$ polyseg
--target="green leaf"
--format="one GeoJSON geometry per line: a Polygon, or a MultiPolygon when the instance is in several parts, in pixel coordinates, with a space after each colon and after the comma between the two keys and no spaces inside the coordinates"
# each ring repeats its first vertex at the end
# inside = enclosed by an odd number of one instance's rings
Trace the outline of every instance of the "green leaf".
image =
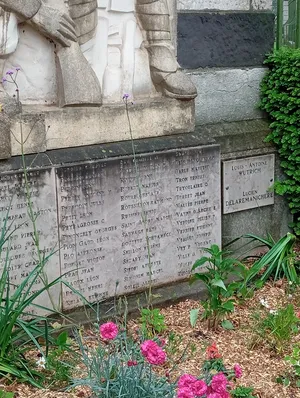
{"type": "Polygon", "coordinates": [[[234,311],[234,304],[233,300],[228,300],[228,301],[223,303],[221,307],[227,311],[232,311],[230,312],[234,311]]]}
{"type": "Polygon", "coordinates": [[[190,323],[193,328],[194,328],[198,319],[200,309],[192,309],[190,312],[190,323]]]}
{"type": "Polygon", "coordinates": [[[200,280],[204,282],[206,284],[208,284],[209,280],[208,276],[204,274],[194,273],[196,274],[193,274],[190,278],[190,279],[189,283],[191,284],[198,280],[200,280]]]}
{"type": "Polygon", "coordinates": [[[222,327],[226,330],[233,330],[234,328],[234,326],[231,321],[227,320],[223,320],[221,324],[222,327]]]}
{"type": "Polygon", "coordinates": [[[205,257],[203,257],[197,260],[196,261],[193,266],[192,269],[192,271],[199,267],[200,267],[206,263],[207,262],[209,262],[209,258],[205,257]]]}
{"type": "Polygon", "coordinates": [[[58,337],[56,341],[57,345],[61,347],[66,345],[67,343],[68,335],[66,331],[65,331],[61,333],[58,337]]]}
{"type": "Polygon", "coordinates": [[[227,290],[225,285],[223,281],[224,280],[219,279],[215,279],[213,280],[212,280],[211,284],[214,286],[220,287],[221,288],[225,290],[225,291],[227,290]]]}

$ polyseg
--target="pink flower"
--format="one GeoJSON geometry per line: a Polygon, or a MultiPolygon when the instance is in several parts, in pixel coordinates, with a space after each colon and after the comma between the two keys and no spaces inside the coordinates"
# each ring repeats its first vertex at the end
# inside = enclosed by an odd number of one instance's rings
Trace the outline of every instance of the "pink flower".
{"type": "Polygon", "coordinates": [[[192,385],[192,390],[195,396],[198,397],[198,396],[200,397],[207,393],[207,387],[206,383],[202,380],[196,380],[192,385]]]}
{"type": "Polygon", "coordinates": [[[127,363],[128,368],[129,367],[133,366],[137,366],[138,364],[139,363],[135,360],[128,360],[127,363]]]}
{"type": "Polygon", "coordinates": [[[235,376],[236,378],[240,378],[241,377],[243,373],[241,368],[239,364],[235,364],[234,367],[235,376]]]}
{"type": "Polygon", "coordinates": [[[166,360],[166,354],[157,343],[152,340],[147,340],[143,343],[140,346],[142,354],[150,364],[155,365],[162,365],[166,360]]]}
{"type": "Polygon", "coordinates": [[[179,389],[184,388],[189,388],[191,389],[193,384],[198,380],[193,376],[189,374],[184,374],[179,378],[177,386],[178,384],[179,389]]]}
{"type": "Polygon", "coordinates": [[[229,393],[225,391],[226,392],[220,393],[211,393],[207,395],[207,398],[230,398],[230,394],[229,393]]]}
{"type": "Polygon", "coordinates": [[[109,323],[105,323],[100,326],[100,334],[103,339],[112,340],[116,338],[118,334],[118,328],[116,324],[112,322],[107,322],[109,323]]]}
{"type": "Polygon", "coordinates": [[[180,388],[177,393],[177,398],[194,398],[194,394],[189,388],[185,387],[181,388],[180,388]]]}
{"type": "Polygon", "coordinates": [[[211,386],[211,387],[214,393],[215,392],[221,393],[226,392],[227,384],[228,386],[228,381],[225,375],[221,372],[212,377],[211,386]]]}

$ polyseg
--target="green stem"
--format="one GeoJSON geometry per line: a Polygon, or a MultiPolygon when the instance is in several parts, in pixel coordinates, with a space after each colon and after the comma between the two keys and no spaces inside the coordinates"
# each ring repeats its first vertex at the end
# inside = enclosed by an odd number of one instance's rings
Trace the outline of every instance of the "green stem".
{"type": "Polygon", "coordinates": [[[135,172],[139,198],[141,207],[141,212],[142,222],[145,234],[148,260],[149,278],[149,287],[147,301],[148,307],[152,307],[152,271],[151,254],[149,238],[147,227],[147,223],[148,223],[144,205],[143,203],[141,186],[140,181],[140,175],[136,155],[133,138],[131,122],[129,114],[128,103],[127,98],[124,99],[127,119],[128,123],[132,147],[133,157],[135,172]]]}

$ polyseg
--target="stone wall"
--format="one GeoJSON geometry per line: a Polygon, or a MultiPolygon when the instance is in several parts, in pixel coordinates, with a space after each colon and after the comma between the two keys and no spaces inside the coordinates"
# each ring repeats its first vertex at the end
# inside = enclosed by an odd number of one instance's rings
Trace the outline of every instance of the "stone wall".
{"type": "Polygon", "coordinates": [[[259,85],[265,71],[263,64],[265,54],[272,49],[274,41],[274,15],[272,11],[272,0],[177,0],[178,13],[178,59],[180,64],[191,77],[198,90],[198,96],[196,100],[196,124],[216,123],[260,118],[264,115],[256,108],[259,100],[259,85]]]}
{"type": "MultiPolygon", "coordinates": [[[[181,66],[191,78],[198,90],[198,96],[195,101],[196,129],[198,133],[212,136],[221,146],[221,161],[226,161],[276,153],[275,149],[263,142],[268,130],[268,124],[263,113],[258,109],[260,84],[266,70],[263,64],[266,54],[273,49],[274,41],[274,15],[272,11],[272,0],[177,0],[178,16],[178,60],[181,66]]],[[[287,231],[287,226],[291,218],[285,201],[276,195],[274,205],[254,208],[222,215],[222,238],[225,243],[244,233],[252,232],[261,235],[271,232],[278,238],[287,231]]],[[[275,179],[281,176],[278,158],[276,154],[275,168],[275,179]]]]}

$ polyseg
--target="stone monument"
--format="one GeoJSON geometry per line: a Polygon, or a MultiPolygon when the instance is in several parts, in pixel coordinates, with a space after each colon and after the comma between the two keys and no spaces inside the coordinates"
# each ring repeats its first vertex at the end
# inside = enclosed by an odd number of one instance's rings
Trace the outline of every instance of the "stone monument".
{"type": "Polygon", "coordinates": [[[171,39],[171,23],[167,0],[138,0],[135,7],[133,0],[69,0],[65,2],[61,0],[2,0],[0,4],[3,9],[1,16],[1,52],[6,61],[2,61],[2,71],[5,66],[21,66],[24,70],[24,81],[20,81],[20,89],[25,103],[36,103],[44,101],[50,103],[57,102],[60,106],[81,105],[100,105],[102,100],[101,89],[109,101],[119,102],[125,92],[136,98],[151,96],[152,92],[151,81],[157,91],[172,98],[183,99],[193,99],[196,95],[196,89],[186,75],[178,69],[174,48],[171,39]]]}
{"type": "MultiPolygon", "coordinates": [[[[0,67],[3,74],[7,73],[0,96],[3,111],[0,115],[1,140],[0,159],[11,159],[0,163],[0,212],[7,212],[14,227],[12,242],[6,247],[10,257],[10,279],[16,286],[36,265],[31,231],[32,225],[28,217],[23,174],[19,156],[21,152],[33,156],[28,175],[32,201],[36,207],[37,225],[45,255],[57,246],[57,250],[46,265],[49,281],[63,273],[68,282],[92,302],[116,294],[126,294],[147,288],[150,280],[155,286],[186,278],[202,247],[221,241],[220,168],[219,146],[208,140],[200,141],[194,137],[194,102],[197,92],[189,77],[178,68],[173,34],[175,17],[173,0],[0,0],[0,67]],[[140,198],[135,164],[137,165],[142,191],[140,198]],[[130,141],[142,148],[137,157],[130,141]],[[147,216],[146,224],[141,223],[141,206],[147,216]],[[149,249],[145,242],[145,231],[149,239],[149,249]]],[[[56,307],[68,310],[80,305],[72,290],[64,288],[61,296],[55,291],[56,307]]],[[[45,296],[42,302],[48,307],[50,298],[45,296]]],[[[43,285],[39,280],[36,289],[43,285]]]]}

